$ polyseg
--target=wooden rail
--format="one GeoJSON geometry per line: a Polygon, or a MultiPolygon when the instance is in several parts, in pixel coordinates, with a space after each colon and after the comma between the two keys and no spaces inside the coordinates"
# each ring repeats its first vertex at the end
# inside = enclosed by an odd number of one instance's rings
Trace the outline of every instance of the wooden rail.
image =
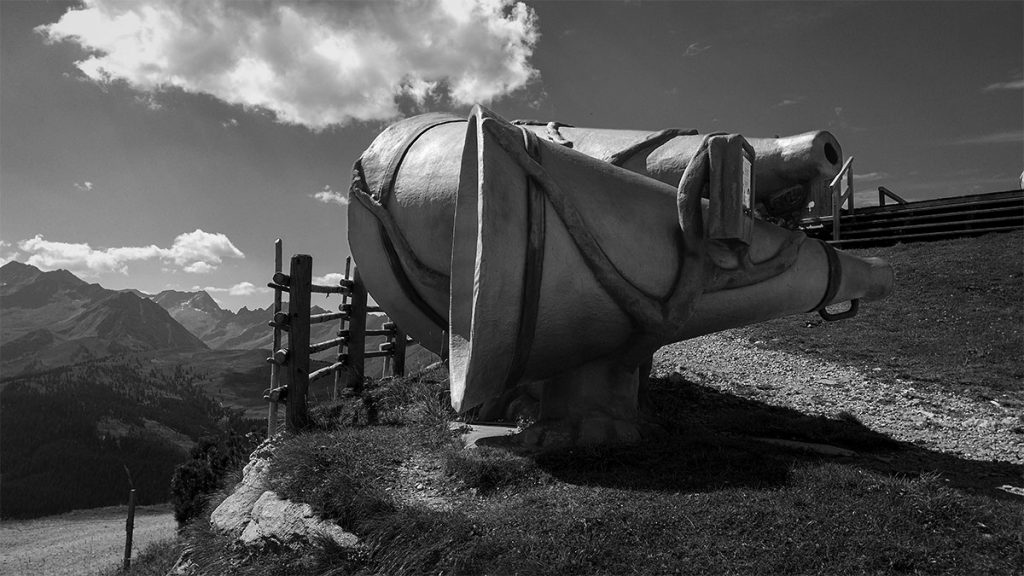
{"type": "Polygon", "coordinates": [[[367,305],[368,297],[357,268],[352,267],[350,258],[346,260],[345,277],[335,286],[316,285],[312,281],[312,256],[299,254],[292,257],[288,274],[283,274],[281,239],[275,241],[275,272],[268,286],[274,289],[274,318],[268,323],[274,330],[273,354],[267,359],[271,364],[271,385],[264,397],[270,404],[268,416],[268,434],[273,435],[276,430],[278,403],[285,402],[287,430],[297,433],[310,425],[307,402],[309,384],[334,375],[334,398],[342,388],[350,394],[362,393],[366,358],[385,358],[385,374],[404,377],[406,349],[413,342],[394,322],[386,321],[381,330],[366,330],[367,313],[380,311],[380,307],[367,305]],[[342,301],[338,312],[311,314],[311,294],[341,294],[342,301]],[[336,337],[317,343],[310,342],[311,325],[337,320],[342,323],[336,337]],[[310,372],[310,355],[338,348],[337,362],[310,372]],[[364,350],[367,336],[385,336],[387,341],[379,345],[378,350],[364,350]],[[289,293],[288,312],[282,311],[282,293],[289,293]],[[288,333],[288,348],[281,347],[281,333],[288,333]],[[280,382],[285,374],[285,384],[280,382]]]}

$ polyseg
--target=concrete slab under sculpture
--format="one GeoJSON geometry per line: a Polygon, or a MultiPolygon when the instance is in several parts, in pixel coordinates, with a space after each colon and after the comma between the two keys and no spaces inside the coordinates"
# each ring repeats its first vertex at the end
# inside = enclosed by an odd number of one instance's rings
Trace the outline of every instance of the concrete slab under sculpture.
{"type": "MultiPolygon", "coordinates": [[[[431,314],[442,318],[448,335],[452,406],[461,411],[480,407],[494,412],[524,387],[540,389],[540,419],[520,435],[523,443],[543,445],[589,444],[638,440],[642,434],[638,397],[642,365],[660,345],[784,315],[816,310],[834,302],[885,297],[893,286],[893,271],[881,260],[855,258],[791,230],[756,220],[745,241],[711,240],[704,232],[708,202],[700,197],[722,153],[743,143],[738,135],[704,139],[686,160],[678,187],[587,155],[504,120],[478,106],[468,120],[459,157],[457,190],[452,203],[447,165],[452,148],[425,148],[443,159],[432,164],[416,161],[421,178],[398,179],[398,167],[411,148],[407,140],[383,174],[375,175],[378,193],[373,193],[362,162],[357,164],[350,214],[350,241],[358,264],[388,268],[405,280],[381,286],[381,297],[367,281],[372,294],[398,323],[431,314]],[[399,194],[407,202],[417,197],[424,218],[451,232],[447,245],[387,209],[399,194]],[[447,318],[441,316],[435,291],[447,297],[447,318]],[[446,256],[450,266],[439,271],[446,256]],[[454,207],[451,225],[446,219],[454,207]]],[[[412,143],[431,128],[413,131],[412,143]]]]}

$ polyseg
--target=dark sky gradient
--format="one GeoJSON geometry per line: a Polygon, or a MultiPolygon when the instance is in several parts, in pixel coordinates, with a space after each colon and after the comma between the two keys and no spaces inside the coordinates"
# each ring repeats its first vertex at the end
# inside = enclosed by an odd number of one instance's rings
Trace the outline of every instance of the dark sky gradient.
{"type": "MultiPolygon", "coordinates": [[[[1024,2],[728,2],[532,2],[542,34],[531,60],[540,77],[530,87],[488,105],[504,117],[555,120],[581,126],[656,129],[677,127],[768,137],[824,128],[833,132],[854,162],[859,202],[868,202],[875,187],[882,184],[912,200],[1017,188],[1024,163],[1024,2]]],[[[84,79],[74,65],[85,53],[70,43],[47,44],[34,27],[56,21],[69,6],[64,2],[0,2],[0,224],[1,256],[10,256],[18,242],[39,234],[52,241],[88,244],[94,248],[169,245],[177,235],[198,229],[227,235],[246,257],[227,260],[212,274],[189,274],[150,262],[131,262],[128,276],[111,272],[90,278],[112,288],[133,287],[148,291],[197,286],[228,287],[244,281],[263,286],[272,271],[272,239],[283,235],[287,253],[312,253],[318,274],[340,270],[347,254],[345,207],[315,202],[310,195],[326,187],[347,191],[351,164],[386,122],[359,123],[320,132],[279,124],[268,114],[227,105],[210,97],[171,90],[149,97],[120,84],[101,86],[84,79]],[[75,188],[88,180],[92,190],[75,188]]],[[[214,293],[225,307],[266,305],[268,294],[237,297],[214,293]]]]}

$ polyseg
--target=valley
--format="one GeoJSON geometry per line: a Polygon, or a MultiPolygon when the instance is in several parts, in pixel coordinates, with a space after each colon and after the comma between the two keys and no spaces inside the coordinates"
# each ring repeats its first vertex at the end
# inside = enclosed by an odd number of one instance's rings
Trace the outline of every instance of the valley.
{"type": "MultiPolygon", "coordinates": [[[[111,290],[89,283],[64,270],[46,271],[13,260],[0,268],[0,397],[3,472],[0,487],[0,515],[5,518],[24,518],[121,503],[129,490],[129,473],[143,505],[168,501],[171,474],[201,439],[265,433],[267,406],[262,396],[270,384],[270,366],[266,360],[272,348],[272,308],[225,310],[205,291],[187,292],[167,290],[153,296],[137,290],[111,290]]],[[[437,359],[419,346],[412,346],[406,362],[411,371],[437,359]]],[[[312,342],[334,338],[340,324],[332,322],[313,326],[312,342]]],[[[333,393],[330,381],[323,381],[310,388],[311,402],[326,400],[333,393]]],[[[383,361],[377,357],[366,362],[365,375],[380,377],[383,361]]],[[[314,365],[333,362],[337,349],[314,355],[314,365]]],[[[372,314],[367,319],[367,329],[380,329],[387,316],[372,314]]],[[[367,349],[375,349],[384,337],[367,338],[367,349]]],[[[314,306],[312,314],[326,312],[314,306]]]]}

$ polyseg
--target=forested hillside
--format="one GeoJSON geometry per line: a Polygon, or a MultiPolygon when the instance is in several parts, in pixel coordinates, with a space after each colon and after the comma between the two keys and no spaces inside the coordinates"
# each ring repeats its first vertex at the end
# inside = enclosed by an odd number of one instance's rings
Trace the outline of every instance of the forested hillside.
{"type": "Polygon", "coordinates": [[[0,513],[4,517],[31,517],[125,502],[129,488],[129,472],[135,486],[140,504],[168,501],[170,478],[175,466],[187,458],[190,447],[201,437],[244,433],[247,427],[238,414],[222,407],[205,393],[196,370],[187,367],[156,365],[144,353],[109,357],[0,381],[0,436],[0,458],[3,462],[0,513]]]}

